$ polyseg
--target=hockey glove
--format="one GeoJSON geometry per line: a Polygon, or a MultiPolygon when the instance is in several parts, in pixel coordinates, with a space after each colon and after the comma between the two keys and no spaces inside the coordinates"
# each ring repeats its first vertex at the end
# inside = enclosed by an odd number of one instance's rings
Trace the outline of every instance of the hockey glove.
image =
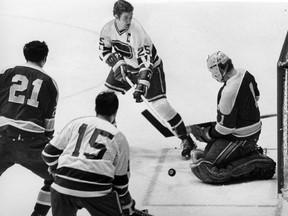
{"type": "Polygon", "coordinates": [[[126,216],[133,215],[133,214],[135,210],[135,202],[131,197],[130,193],[128,192],[127,194],[122,197],[119,197],[121,206],[122,208],[123,216],[126,216]]]}
{"type": "Polygon", "coordinates": [[[115,53],[110,54],[106,60],[106,63],[111,67],[114,73],[114,77],[117,81],[121,81],[125,80],[125,78],[127,74],[127,65],[122,55],[118,53],[115,52],[115,53]]]}
{"type": "Polygon", "coordinates": [[[133,97],[136,101],[136,103],[139,103],[143,101],[141,97],[141,95],[144,95],[145,96],[148,89],[146,85],[140,84],[138,84],[135,89],[134,94],[133,92],[133,97]]]}
{"type": "Polygon", "coordinates": [[[152,71],[150,69],[146,69],[142,71],[141,70],[139,76],[138,83],[133,94],[133,98],[135,99],[137,103],[139,103],[143,101],[141,97],[143,95],[145,97],[150,86],[150,80],[152,75],[152,71]]]}

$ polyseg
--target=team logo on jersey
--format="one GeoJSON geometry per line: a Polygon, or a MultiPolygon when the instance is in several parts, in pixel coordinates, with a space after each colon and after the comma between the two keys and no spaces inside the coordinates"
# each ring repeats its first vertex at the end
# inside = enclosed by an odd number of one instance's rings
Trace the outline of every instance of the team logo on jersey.
{"type": "Polygon", "coordinates": [[[112,46],[114,47],[115,51],[119,53],[123,56],[129,59],[132,59],[133,57],[132,47],[128,44],[118,40],[112,40],[112,46]]]}

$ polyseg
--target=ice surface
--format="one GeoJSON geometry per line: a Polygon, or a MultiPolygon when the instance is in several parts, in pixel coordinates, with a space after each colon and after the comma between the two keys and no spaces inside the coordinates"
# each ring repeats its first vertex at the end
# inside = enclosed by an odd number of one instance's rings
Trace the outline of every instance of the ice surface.
{"type": "MultiPolygon", "coordinates": [[[[184,119],[186,123],[195,123],[215,120],[216,112],[216,94],[221,85],[211,78],[205,64],[208,54],[221,50],[232,58],[235,66],[248,69],[257,79],[261,93],[260,105],[261,114],[276,113],[276,64],[288,26],[288,2],[263,2],[247,1],[243,2],[191,1],[139,1],[133,0],[134,16],[143,26],[154,42],[161,58],[163,59],[168,89],[168,99],[184,119]]],[[[56,130],[58,131],[69,121],[75,117],[94,114],[94,98],[102,88],[109,69],[98,57],[98,42],[99,32],[106,21],[112,19],[112,9],[114,1],[88,0],[84,1],[76,0],[0,0],[0,68],[24,62],[22,47],[26,42],[37,39],[46,41],[50,49],[47,63],[44,68],[58,83],[60,94],[59,104],[56,119],[56,130]]],[[[221,186],[212,186],[201,183],[190,171],[189,162],[180,158],[179,140],[175,138],[164,138],[140,115],[141,111],[146,108],[144,104],[135,104],[130,91],[126,96],[120,95],[120,108],[117,121],[118,126],[126,135],[131,147],[131,179],[130,190],[136,201],[138,209],[147,208],[157,216],[188,216],[192,215],[205,216],[215,215],[228,216],[255,216],[288,215],[280,209],[281,204],[277,198],[277,176],[268,181],[261,181],[221,186]],[[176,175],[172,178],[167,173],[170,168],[176,169],[176,175]]],[[[16,164],[0,177],[0,216],[30,215],[43,180],[16,164]]],[[[268,149],[268,155],[276,160],[276,118],[263,119],[263,128],[259,144],[268,149]]],[[[89,214],[84,210],[80,210],[78,215],[85,216],[89,214]]],[[[205,147],[199,142],[199,148],[205,147]]]]}

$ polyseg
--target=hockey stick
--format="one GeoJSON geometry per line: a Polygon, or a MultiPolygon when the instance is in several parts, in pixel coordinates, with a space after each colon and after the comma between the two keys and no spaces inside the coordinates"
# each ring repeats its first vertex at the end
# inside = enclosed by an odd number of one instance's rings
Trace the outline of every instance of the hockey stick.
{"type": "Polygon", "coordinates": [[[146,109],[140,113],[156,128],[164,137],[169,137],[174,136],[174,132],[173,134],[170,129],[169,129],[164,125],[150,112],[146,109]]]}
{"type": "MultiPolygon", "coordinates": [[[[144,112],[145,112],[147,116],[151,116],[157,121],[153,121],[153,122],[158,125],[155,125],[151,122],[154,127],[159,127],[163,128],[161,130],[164,134],[162,135],[167,136],[175,136],[176,134],[172,129],[169,123],[161,117],[158,113],[152,106],[144,96],[144,95],[141,94],[141,98],[143,101],[153,113],[153,114],[149,111],[146,108],[142,113],[146,119],[149,121],[149,119],[143,113],[144,112]]],[[[131,87],[135,89],[135,86],[130,79],[126,76],[125,78],[127,82],[131,87]]]]}
{"type": "MultiPolygon", "coordinates": [[[[197,126],[202,127],[207,127],[216,125],[216,121],[210,121],[212,122],[207,122],[196,124],[197,126]]],[[[278,115],[276,114],[264,114],[266,115],[261,115],[260,118],[263,119],[272,117],[276,117],[278,115]]],[[[192,133],[191,127],[194,125],[189,125],[187,126],[186,127],[187,133],[192,133]]]]}
{"type": "Polygon", "coordinates": [[[147,209],[143,210],[141,210],[135,209],[135,210],[132,216],[154,216],[150,214],[149,214],[147,209]]]}
{"type": "MultiPolygon", "coordinates": [[[[158,119],[153,116],[148,110],[144,110],[142,113],[142,114],[157,130],[165,137],[171,137],[175,135],[170,131],[162,124],[158,121],[158,119]]],[[[211,126],[216,124],[215,120],[210,122],[206,122],[197,124],[195,124],[201,127],[206,127],[211,126]]],[[[260,118],[263,119],[277,116],[277,114],[268,114],[264,115],[261,115],[260,118]]],[[[186,127],[187,133],[191,133],[191,126],[193,125],[187,125],[186,127]]]]}

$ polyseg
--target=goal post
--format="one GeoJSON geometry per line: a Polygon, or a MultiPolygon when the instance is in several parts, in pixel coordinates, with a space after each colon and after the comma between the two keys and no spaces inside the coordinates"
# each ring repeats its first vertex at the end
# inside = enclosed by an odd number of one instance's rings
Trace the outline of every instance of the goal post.
{"type": "Polygon", "coordinates": [[[288,182],[288,154],[287,150],[288,134],[288,32],[287,32],[282,48],[279,59],[277,63],[277,160],[278,194],[283,194],[283,197],[287,197],[288,189],[287,180],[288,182]]]}

